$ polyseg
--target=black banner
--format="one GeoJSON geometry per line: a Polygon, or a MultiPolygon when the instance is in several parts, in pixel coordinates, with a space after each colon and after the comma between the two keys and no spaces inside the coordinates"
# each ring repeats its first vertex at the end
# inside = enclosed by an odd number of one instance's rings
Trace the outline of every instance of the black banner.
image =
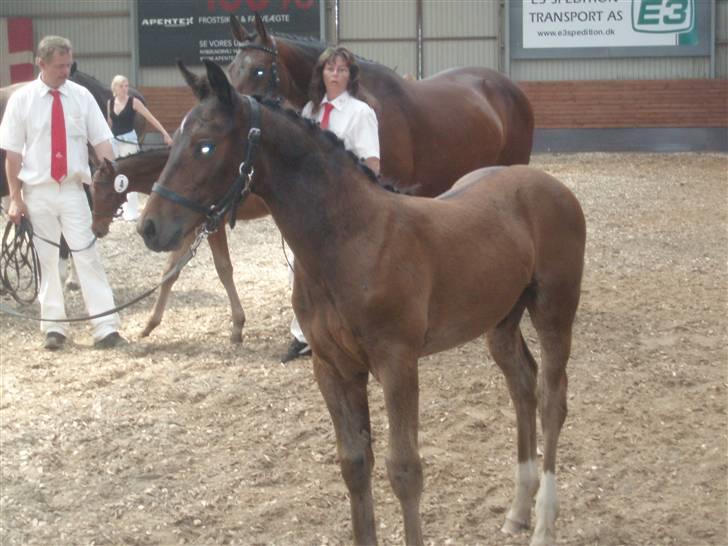
{"type": "Polygon", "coordinates": [[[268,30],[274,33],[282,33],[321,38],[321,0],[138,0],[139,61],[141,66],[172,66],[179,57],[188,65],[200,65],[205,58],[223,64],[230,62],[237,52],[237,46],[231,35],[229,20],[231,14],[237,16],[247,30],[254,32],[254,12],[260,14],[268,30]]]}

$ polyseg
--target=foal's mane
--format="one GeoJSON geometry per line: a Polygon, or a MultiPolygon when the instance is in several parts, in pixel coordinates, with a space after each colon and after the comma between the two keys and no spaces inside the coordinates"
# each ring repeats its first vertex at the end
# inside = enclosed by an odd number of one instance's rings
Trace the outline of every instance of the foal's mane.
{"type": "Polygon", "coordinates": [[[312,138],[326,144],[328,148],[337,152],[329,157],[339,159],[343,162],[349,162],[354,167],[360,170],[371,181],[382,188],[395,193],[400,193],[400,191],[392,181],[379,179],[375,174],[366,164],[358,159],[354,153],[346,149],[344,141],[330,131],[321,129],[318,123],[314,121],[303,117],[297,112],[290,108],[283,107],[280,101],[266,97],[254,96],[256,100],[268,108],[285,116],[290,120],[304,129],[310,134],[312,138]]]}

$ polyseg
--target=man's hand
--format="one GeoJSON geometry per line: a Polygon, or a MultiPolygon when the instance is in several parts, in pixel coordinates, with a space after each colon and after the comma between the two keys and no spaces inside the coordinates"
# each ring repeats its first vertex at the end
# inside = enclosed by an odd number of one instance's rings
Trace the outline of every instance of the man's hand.
{"type": "Polygon", "coordinates": [[[9,190],[9,197],[10,203],[8,213],[9,217],[15,224],[19,224],[22,217],[28,215],[27,208],[22,196],[22,185],[18,177],[22,164],[22,155],[8,150],[6,153],[6,161],[5,166],[9,190]]]}
{"type": "Polygon", "coordinates": [[[27,208],[21,196],[20,198],[16,199],[11,199],[8,212],[9,217],[15,224],[19,224],[23,216],[27,216],[27,208]]]}

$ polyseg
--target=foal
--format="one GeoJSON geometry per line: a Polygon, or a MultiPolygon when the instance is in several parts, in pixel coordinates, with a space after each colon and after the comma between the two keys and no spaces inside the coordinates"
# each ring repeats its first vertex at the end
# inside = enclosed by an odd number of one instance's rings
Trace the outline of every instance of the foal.
{"type": "Polygon", "coordinates": [[[419,509],[423,483],[422,467],[418,449],[418,358],[459,345],[485,333],[491,354],[505,376],[516,411],[518,432],[516,496],[507,514],[504,530],[511,533],[529,527],[533,497],[537,494],[532,545],[554,544],[558,506],[555,474],[558,437],[567,413],[567,361],[570,354],[572,327],[579,300],[585,245],[585,221],[578,201],[564,185],[543,172],[522,166],[477,170],[461,178],[450,191],[433,200],[384,192],[348,154],[338,139],[292,113],[234,92],[220,66],[206,61],[207,81],[181,69],[200,101],[186,116],[159,181],[163,189],[152,194],[137,227],[149,248],[159,251],[177,248],[204,218],[182,200],[205,206],[219,202],[240,169],[254,167],[249,189],[264,200],[296,258],[293,306],[313,350],[313,371],[333,421],[343,479],[349,489],[354,540],[358,545],[377,542],[371,483],[373,460],[367,386],[370,374],[382,385],[389,423],[388,478],[402,506],[406,544],[424,544],[419,509]],[[520,331],[520,319],[527,308],[542,347],[541,375],[520,331]],[[536,411],[539,405],[544,439],[543,473],[540,482],[536,465],[536,411]],[[246,151],[256,148],[247,164],[240,165],[246,151]]]}

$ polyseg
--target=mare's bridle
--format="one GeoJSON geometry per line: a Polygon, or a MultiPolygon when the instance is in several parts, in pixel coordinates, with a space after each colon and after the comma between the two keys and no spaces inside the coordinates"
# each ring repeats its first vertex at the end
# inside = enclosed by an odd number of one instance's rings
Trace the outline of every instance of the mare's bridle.
{"type": "Polygon", "coordinates": [[[261,134],[260,123],[261,114],[259,102],[253,97],[245,95],[250,107],[250,127],[247,138],[247,147],[245,160],[239,165],[237,177],[226,193],[219,201],[208,206],[204,206],[187,198],[180,194],[155,182],[151,191],[170,201],[203,215],[206,219],[202,231],[208,234],[215,232],[218,228],[225,214],[230,213],[229,222],[231,229],[235,227],[237,207],[251,194],[254,171],[253,164],[255,159],[255,155],[261,134]]]}
{"type": "Polygon", "coordinates": [[[270,78],[268,83],[268,87],[265,93],[266,96],[274,96],[280,86],[280,79],[277,66],[278,52],[277,47],[274,40],[271,38],[272,47],[263,46],[258,44],[250,43],[245,44],[240,47],[241,50],[248,49],[253,49],[262,51],[269,54],[273,57],[270,70],[270,78]]]}

